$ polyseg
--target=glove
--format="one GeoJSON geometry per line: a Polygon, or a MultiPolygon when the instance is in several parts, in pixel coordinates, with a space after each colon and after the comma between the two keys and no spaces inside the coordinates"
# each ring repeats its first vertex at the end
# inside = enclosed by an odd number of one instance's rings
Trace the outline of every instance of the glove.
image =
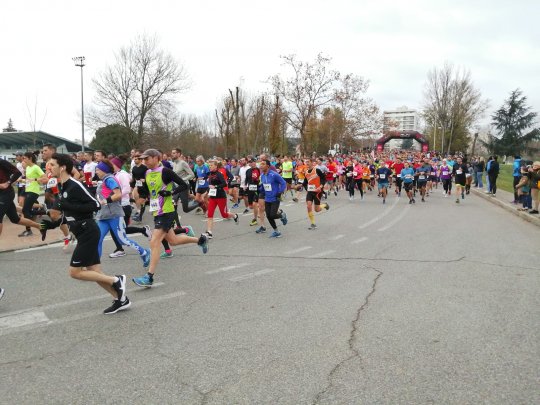
{"type": "Polygon", "coordinates": [[[158,192],[158,196],[159,195],[163,197],[167,197],[172,195],[171,191],[165,190],[161,190],[158,192]]]}

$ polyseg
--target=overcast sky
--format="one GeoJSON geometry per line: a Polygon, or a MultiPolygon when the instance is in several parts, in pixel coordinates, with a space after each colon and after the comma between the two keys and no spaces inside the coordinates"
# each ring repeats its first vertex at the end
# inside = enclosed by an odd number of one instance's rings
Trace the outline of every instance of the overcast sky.
{"type": "MultiPolygon", "coordinates": [[[[279,56],[294,53],[301,59],[312,61],[319,52],[331,57],[333,69],[363,76],[371,81],[368,93],[382,109],[391,109],[403,105],[420,109],[427,71],[434,67],[442,67],[445,61],[470,70],[474,82],[491,104],[490,112],[498,108],[513,89],[521,87],[535,111],[540,111],[540,23],[540,2],[531,0],[449,1],[426,0],[392,1],[339,0],[205,1],[124,0],[83,2],[73,1],[6,0],[1,2],[0,47],[0,124],[3,129],[10,117],[18,130],[32,130],[27,107],[37,116],[37,129],[70,139],[80,139],[80,68],[74,67],[71,57],[85,56],[85,105],[91,105],[94,92],[90,79],[114,61],[114,53],[140,33],[156,34],[161,42],[161,47],[183,63],[193,82],[192,89],[178,99],[180,112],[201,115],[212,114],[218,100],[228,89],[240,84],[249,92],[263,90],[268,76],[281,71],[279,56]]],[[[87,143],[94,133],[89,128],[86,132],[87,143]]]]}

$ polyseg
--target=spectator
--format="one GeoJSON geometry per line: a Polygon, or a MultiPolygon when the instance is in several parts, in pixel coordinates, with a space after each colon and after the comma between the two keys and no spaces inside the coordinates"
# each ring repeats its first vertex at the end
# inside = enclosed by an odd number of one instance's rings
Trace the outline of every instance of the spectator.
{"type": "Polygon", "coordinates": [[[513,203],[516,204],[518,203],[518,190],[516,186],[520,182],[521,176],[522,178],[521,171],[522,161],[520,156],[516,155],[514,158],[513,167],[513,181],[514,195],[514,199],[513,203]]]}
{"type": "Polygon", "coordinates": [[[483,188],[483,173],[485,169],[485,161],[483,157],[480,157],[477,161],[475,165],[476,175],[476,187],[481,188],[483,188]]]}
{"type": "Polygon", "coordinates": [[[540,161],[535,161],[529,171],[531,178],[531,182],[530,184],[533,203],[533,210],[529,211],[530,214],[538,214],[539,202],[539,194],[540,172],[540,161]]]}
{"type": "Polygon", "coordinates": [[[499,172],[499,164],[497,160],[499,158],[495,155],[492,160],[488,170],[489,186],[489,191],[494,197],[496,194],[497,188],[496,183],[499,172]]]}

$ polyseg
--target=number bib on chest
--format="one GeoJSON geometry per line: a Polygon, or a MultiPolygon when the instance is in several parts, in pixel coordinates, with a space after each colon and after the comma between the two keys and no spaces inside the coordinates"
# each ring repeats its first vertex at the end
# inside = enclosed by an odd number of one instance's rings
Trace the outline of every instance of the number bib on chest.
{"type": "Polygon", "coordinates": [[[257,191],[258,186],[255,184],[250,184],[248,188],[250,192],[251,191],[257,191]]]}
{"type": "Polygon", "coordinates": [[[137,180],[135,185],[137,186],[135,187],[143,187],[143,183],[142,180],[137,180]]]}
{"type": "Polygon", "coordinates": [[[386,178],[386,174],[380,174],[379,177],[381,179],[385,179],[386,178]]]}
{"type": "Polygon", "coordinates": [[[205,180],[203,179],[199,179],[198,181],[198,185],[200,186],[204,186],[205,184],[205,180]]]}
{"type": "Polygon", "coordinates": [[[51,189],[57,187],[58,182],[56,178],[50,178],[47,183],[47,188],[51,189]]]}
{"type": "Polygon", "coordinates": [[[150,199],[149,210],[150,212],[154,212],[160,210],[159,201],[156,197],[155,199],[150,199]]]}
{"type": "Polygon", "coordinates": [[[264,190],[267,192],[271,192],[272,190],[272,185],[270,184],[264,184],[264,190]]]}
{"type": "Polygon", "coordinates": [[[396,174],[397,178],[401,178],[401,174],[397,174],[397,176],[396,174]]]}
{"type": "Polygon", "coordinates": [[[456,174],[461,175],[463,173],[462,170],[456,170],[456,174]]]}
{"type": "Polygon", "coordinates": [[[217,194],[217,189],[215,188],[211,189],[209,189],[208,195],[212,197],[215,197],[217,194]]]}
{"type": "Polygon", "coordinates": [[[317,189],[316,188],[315,185],[311,184],[309,184],[307,190],[313,192],[317,189]]]}
{"type": "Polygon", "coordinates": [[[423,175],[419,175],[419,180],[424,180],[426,177],[423,175]]]}

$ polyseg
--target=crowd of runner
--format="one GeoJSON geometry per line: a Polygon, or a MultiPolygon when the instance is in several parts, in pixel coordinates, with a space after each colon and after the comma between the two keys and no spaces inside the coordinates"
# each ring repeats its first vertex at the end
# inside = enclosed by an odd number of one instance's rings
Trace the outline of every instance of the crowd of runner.
{"type": "MultiPolygon", "coordinates": [[[[214,215],[218,209],[221,217],[239,225],[240,214],[229,210],[229,206],[251,217],[249,224],[259,236],[269,231],[269,238],[280,238],[282,234],[278,225],[287,226],[288,216],[279,205],[286,197],[297,203],[305,200],[309,230],[316,230],[315,213],[330,210],[329,197],[345,192],[351,202],[370,196],[385,204],[391,189],[397,197],[406,197],[409,204],[425,203],[428,196],[440,187],[445,198],[454,198],[456,204],[462,203],[472,187],[482,188],[482,174],[487,170],[488,193],[495,195],[499,168],[496,157],[491,157],[486,165],[482,158],[472,158],[469,162],[462,156],[442,156],[434,152],[428,153],[404,150],[315,157],[274,157],[264,154],[233,159],[185,157],[180,149],[173,149],[170,154],[154,149],[132,150],[130,155],[107,155],[103,150],[72,155],[58,154],[54,145],[45,145],[41,151],[42,165],[37,164],[37,155],[31,152],[16,154],[17,166],[0,159],[0,235],[4,216],[25,228],[18,237],[27,237],[33,234],[31,228],[38,229],[44,241],[49,229],[60,228],[64,236],[63,249],[67,251],[76,243],[70,262],[69,271],[73,278],[97,283],[112,295],[114,303],[103,312],[113,314],[132,305],[126,294],[126,275],[108,276],[101,271],[101,258],[104,238],[110,233],[116,249],[108,254],[111,259],[126,256],[125,246],[135,250],[140,257],[145,273],[131,280],[139,287],[152,287],[160,259],[173,258],[172,246],[187,244],[197,245],[205,255],[209,249],[209,242],[214,236],[214,215]],[[192,227],[181,223],[178,208],[185,213],[193,211],[207,218],[205,232],[196,237],[192,227]],[[129,237],[133,234],[144,234],[149,240],[147,249],[129,237]],[[146,215],[153,217],[154,227],[140,225],[146,215]],[[43,205],[38,200],[42,188],[45,188],[43,205]]],[[[516,195],[531,214],[538,214],[538,183],[540,179],[540,161],[533,164],[518,166],[519,181],[515,181],[516,195]]],[[[5,292],[0,287],[0,299],[5,292]]]]}

